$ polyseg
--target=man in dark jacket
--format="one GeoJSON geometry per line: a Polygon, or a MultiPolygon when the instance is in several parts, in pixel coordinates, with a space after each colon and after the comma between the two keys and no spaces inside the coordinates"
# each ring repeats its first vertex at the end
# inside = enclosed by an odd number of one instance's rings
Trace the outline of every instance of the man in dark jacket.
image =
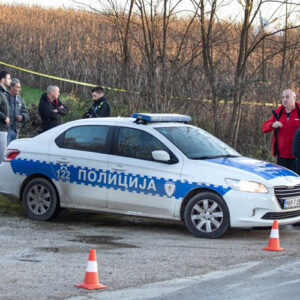
{"type": "Polygon", "coordinates": [[[40,99],[39,107],[39,111],[42,121],[42,131],[44,132],[63,123],[62,118],[62,116],[68,115],[69,111],[68,107],[63,104],[59,99],[59,88],[58,86],[54,86],[50,85],[52,86],[48,86],[46,93],[43,94],[40,99]]]}
{"type": "Polygon", "coordinates": [[[300,176],[300,127],[298,127],[298,128],[295,135],[293,140],[292,151],[293,154],[296,159],[296,171],[300,176]]]}
{"type": "Polygon", "coordinates": [[[19,133],[22,125],[28,118],[28,111],[23,99],[20,95],[21,88],[21,84],[19,80],[17,78],[13,78],[10,85],[8,92],[6,95],[8,102],[10,106],[10,127],[8,132],[7,143],[8,144],[13,140],[18,138],[19,133]]]}
{"type": "Polygon", "coordinates": [[[5,149],[7,146],[7,136],[9,128],[10,119],[9,118],[10,111],[9,110],[9,105],[6,97],[4,93],[0,91],[0,163],[2,162],[5,149]]]}
{"type": "Polygon", "coordinates": [[[2,162],[5,149],[7,145],[7,136],[9,128],[10,121],[9,114],[10,116],[9,105],[6,97],[7,89],[10,86],[11,80],[10,74],[6,71],[1,69],[0,74],[0,163],[2,162]]]}
{"type": "MultiPolygon", "coordinates": [[[[296,167],[296,171],[300,176],[300,126],[299,126],[294,137],[292,147],[292,152],[295,157],[296,167]]],[[[295,226],[300,226],[300,222],[292,224],[295,226]]]]}
{"type": "Polygon", "coordinates": [[[110,104],[106,98],[104,96],[104,90],[102,87],[98,86],[92,89],[92,97],[94,102],[91,108],[85,113],[84,112],[83,118],[91,118],[106,117],[110,117],[111,115],[111,109],[110,104]]]}
{"type": "Polygon", "coordinates": [[[11,82],[11,77],[9,73],[7,71],[3,70],[1,71],[0,72],[0,92],[4,93],[7,92],[11,82]]]}

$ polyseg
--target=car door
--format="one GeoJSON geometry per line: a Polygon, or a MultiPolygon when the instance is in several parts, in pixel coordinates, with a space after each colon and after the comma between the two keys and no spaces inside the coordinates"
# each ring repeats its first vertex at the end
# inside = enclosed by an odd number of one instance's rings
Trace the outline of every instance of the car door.
{"type": "Polygon", "coordinates": [[[108,208],[130,212],[132,214],[136,213],[142,215],[173,216],[175,204],[178,199],[176,197],[176,186],[178,184],[182,167],[182,161],[175,156],[159,139],[152,134],[140,129],[125,127],[121,127],[115,130],[114,141],[114,152],[109,159],[109,174],[107,180],[109,190],[108,195],[108,208]],[[155,161],[152,157],[152,150],[163,150],[169,153],[173,161],[172,163],[167,163],[155,161]]]}
{"type": "Polygon", "coordinates": [[[95,209],[107,206],[107,191],[104,180],[108,167],[108,143],[111,127],[102,125],[83,125],[70,128],[63,133],[56,139],[52,156],[54,172],[63,192],[65,198],[60,200],[66,205],[63,206],[87,209],[95,209]]]}

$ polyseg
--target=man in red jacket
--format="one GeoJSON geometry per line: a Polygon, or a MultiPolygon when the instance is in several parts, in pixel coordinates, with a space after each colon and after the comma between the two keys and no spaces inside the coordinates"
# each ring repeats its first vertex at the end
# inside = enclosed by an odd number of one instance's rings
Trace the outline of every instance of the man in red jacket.
{"type": "Polygon", "coordinates": [[[296,102],[296,95],[294,91],[290,89],[283,90],[282,99],[282,105],[272,112],[274,116],[262,124],[262,130],[264,133],[268,132],[273,131],[273,138],[272,142],[273,146],[273,155],[277,157],[277,164],[292,170],[296,172],[295,159],[292,153],[292,149],[293,139],[298,128],[300,124],[300,104],[296,102]]]}

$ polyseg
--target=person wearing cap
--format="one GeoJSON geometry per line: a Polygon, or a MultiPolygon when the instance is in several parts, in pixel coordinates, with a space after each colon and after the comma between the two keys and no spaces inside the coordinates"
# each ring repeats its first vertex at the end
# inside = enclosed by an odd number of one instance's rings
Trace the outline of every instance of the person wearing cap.
{"type": "Polygon", "coordinates": [[[7,146],[13,140],[18,138],[20,130],[22,125],[28,118],[28,110],[23,99],[20,94],[21,88],[21,84],[19,79],[15,78],[12,78],[10,86],[6,95],[10,109],[10,125],[7,137],[7,146]]]}
{"type": "Polygon", "coordinates": [[[104,93],[104,89],[100,86],[98,86],[92,89],[92,91],[93,104],[90,108],[85,114],[84,112],[83,118],[91,118],[106,117],[110,117],[111,115],[111,107],[109,101],[105,98],[104,93]]]}
{"type": "Polygon", "coordinates": [[[282,94],[282,105],[272,112],[273,114],[272,118],[269,119],[263,123],[262,127],[262,131],[265,133],[273,131],[273,137],[272,144],[273,148],[272,151],[274,156],[277,156],[277,164],[296,172],[295,158],[292,152],[293,139],[300,124],[300,104],[296,102],[296,95],[294,91],[290,89],[285,89],[282,94]]]}

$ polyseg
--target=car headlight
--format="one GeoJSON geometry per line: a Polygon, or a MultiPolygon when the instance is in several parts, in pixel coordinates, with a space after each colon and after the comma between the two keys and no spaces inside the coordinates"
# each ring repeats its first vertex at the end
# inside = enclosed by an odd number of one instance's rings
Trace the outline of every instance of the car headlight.
{"type": "Polygon", "coordinates": [[[226,178],[225,180],[228,185],[232,188],[240,191],[258,193],[268,193],[268,191],[267,187],[263,184],[256,182],[251,181],[241,180],[226,178]]]}

